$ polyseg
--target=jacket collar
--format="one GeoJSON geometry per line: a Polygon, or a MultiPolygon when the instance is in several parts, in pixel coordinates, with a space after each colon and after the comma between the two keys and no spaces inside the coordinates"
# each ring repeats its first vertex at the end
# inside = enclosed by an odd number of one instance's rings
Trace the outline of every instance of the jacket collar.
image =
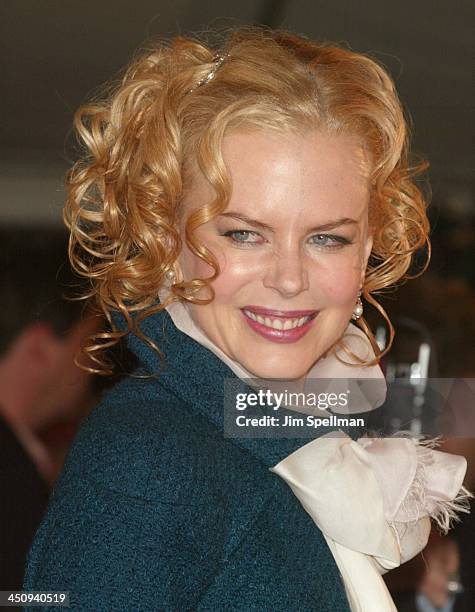
{"type": "MultiPolygon", "coordinates": [[[[226,381],[245,393],[254,391],[240,380],[230,368],[211,351],[186,334],[177,329],[167,311],[161,311],[145,319],[141,325],[141,331],[163,351],[165,357],[162,363],[157,353],[137,336],[131,333],[127,338],[128,347],[138,358],[140,365],[136,373],[154,376],[157,383],[189,405],[195,412],[209,418],[225,438],[224,423],[224,385],[226,381]]],[[[231,437],[230,441],[249,452],[268,467],[272,467],[311,438],[239,438],[231,437]]],[[[330,427],[322,427],[316,430],[315,437],[326,434],[336,428],[330,427]]],[[[279,412],[282,419],[287,413],[295,417],[295,412],[291,412],[281,408],[279,412]]],[[[270,407],[267,414],[275,414],[270,407]]]]}

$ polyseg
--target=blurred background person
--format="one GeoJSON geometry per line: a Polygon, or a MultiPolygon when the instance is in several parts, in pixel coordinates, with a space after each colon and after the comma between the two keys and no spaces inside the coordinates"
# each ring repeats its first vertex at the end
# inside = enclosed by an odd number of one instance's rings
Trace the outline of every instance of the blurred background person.
{"type": "Polygon", "coordinates": [[[399,612],[454,612],[458,610],[470,610],[460,601],[459,594],[464,591],[460,581],[460,556],[458,543],[451,537],[441,537],[434,531],[431,535],[429,542],[422,555],[422,559],[412,563],[412,572],[416,567],[416,576],[415,583],[412,588],[396,592],[394,599],[399,612]]]}
{"type": "Polygon", "coordinates": [[[51,488],[61,468],[64,456],[79,424],[98,397],[98,388],[90,375],[75,365],[74,357],[84,339],[97,328],[98,318],[83,315],[81,305],[63,299],[63,292],[71,291],[74,280],[67,264],[67,244],[64,234],[57,232],[16,231],[0,231],[0,255],[3,303],[0,324],[1,333],[0,376],[0,484],[2,495],[0,510],[0,585],[2,589],[21,589],[26,553],[44,512],[51,488]]]}

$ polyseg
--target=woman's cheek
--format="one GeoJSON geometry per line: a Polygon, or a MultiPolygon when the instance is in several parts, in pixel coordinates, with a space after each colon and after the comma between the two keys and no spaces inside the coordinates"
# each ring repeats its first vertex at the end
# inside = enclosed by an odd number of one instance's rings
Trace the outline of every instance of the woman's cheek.
{"type": "MultiPolygon", "coordinates": [[[[214,268],[201,258],[197,256],[185,245],[179,259],[180,264],[186,281],[194,279],[205,279],[211,277],[214,273],[214,268]]],[[[222,271],[225,264],[224,254],[218,246],[206,236],[202,236],[198,234],[197,238],[215,257],[222,271]]]]}
{"type": "Polygon", "coordinates": [[[346,306],[344,305],[354,304],[355,297],[360,288],[361,268],[357,262],[351,266],[344,262],[334,262],[334,265],[321,267],[312,275],[311,286],[316,286],[328,302],[332,304],[346,306]]]}
{"type": "MultiPolygon", "coordinates": [[[[222,254],[218,259],[221,272],[213,284],[217,300],[225,301],[230,301],[237,296],[240,291],[244,293],[247,287],[252,285],[252,289],[256,288],[262,275],[263,266],[261,264],[259,258],[254,257],[252,260],[244,253],[237,252],[222,254]]],[[[244,294],[240,297],[250,297],[244,294]]]]}

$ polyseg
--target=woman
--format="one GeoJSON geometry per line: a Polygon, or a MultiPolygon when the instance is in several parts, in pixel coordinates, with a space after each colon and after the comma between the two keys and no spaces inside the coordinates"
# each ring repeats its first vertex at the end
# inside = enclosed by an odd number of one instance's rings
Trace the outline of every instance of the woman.
{"type": "MultiPolygon", "coordinates": [[[[344,434],[326,435],[307,444],[292,438],[225,438],[223,418],[224,384],[240,378],[287,379],[300,388],[308,377],[380,376],[378,348],[363,319],[361,296],[377,306],[371,293],[396,282],[408,271],[414,251],[427,242],[425,204],[407,161],[405,124],[393,84],[383,69],[367,57],[329,45],[319,45],[288,33],[248,29],[231,32],[218,54],[204,44],[183,37],[150,50],[129,67],[120,85],[107,101],[82,108],[75,123],[88,152],[70,175],[66,219],[71,231],[71,258],[78,270],[92,281],[90,294],[108,318],[112,329],[97,336],[87,350],[104,373],[111,370],[102,350],[124,338],[139,362],[133,376],[114,386],[86,422],[78,436],[30,555],[25,589],[68,591],[76,609],[243,610],[394,610],[375,563],[384,571],[419,552],[428,538],[428,514],[448,520],[451,512],[438,501],[450,499],[457,508],[465,465],[453,457],[449,491],[411,504],[402,518],[400,503],[427,482],[406,474],[437,453],[409,439],[397,440],[406,488],[396,507],[379,477],[378,465],[392,466],[369,438],[357,443],[344,434]],[[372,519],[366,520],[364,504],[370,500],[372,519]],[[370,463],[379,453],[383,457],[377,466],[370,463]]],[[[317,435],[328,434],[335,428],[323,427],[317,435]]]]}

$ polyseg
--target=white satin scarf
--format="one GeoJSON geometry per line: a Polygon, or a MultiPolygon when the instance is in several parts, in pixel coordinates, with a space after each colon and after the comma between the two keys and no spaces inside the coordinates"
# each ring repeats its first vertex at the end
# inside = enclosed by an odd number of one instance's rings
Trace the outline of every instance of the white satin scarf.
{"type": "Polygon", "coordinates": [[[466,512],[469,493],[462,485],[466,469],[466,458],[434,450],[420,440],[408,437],[376,438],[361,438],[356,442],[342,432],[325,435],[306,444],[270,469],[285,480],[308,513],[324,535],[341,573],[352,612],[398,612],[381,575],[414,557],[426,546],[431,527],[430,516],[445,530],[458,511],[466,512]]]}

